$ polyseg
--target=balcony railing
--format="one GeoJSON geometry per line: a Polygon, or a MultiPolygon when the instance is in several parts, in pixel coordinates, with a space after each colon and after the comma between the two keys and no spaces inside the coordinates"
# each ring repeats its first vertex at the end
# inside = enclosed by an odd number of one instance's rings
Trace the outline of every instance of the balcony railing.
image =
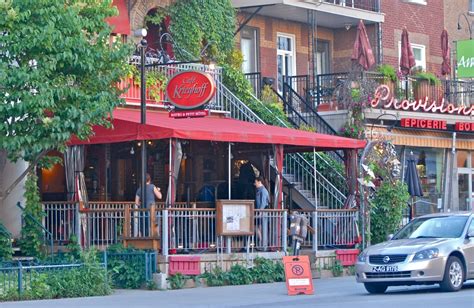
{"type": "MultiPolygon", "coordinates": [[[[166,65],[158,64],[146,65],[146,73],[156,73],[163,74],[166,78],[168,80],[178,73],[184,71],[200,71],[209,73],[214,79],[218,86],[217,93],[210,103],[213,109],[221,110],[222,106],[222,98],[220,92],[219,85],[222,80],[222,68],[214,68],[207,65],[190,63],[180,64],[175,64],[171,63],[166,65]]],[[[123,80],[118,84],[118,88],[122,90],[127,90],[120,96],[125,99],[126,103],[140,103],[140,82],[136,82],[136,78],[128,77],[123,80]]],[[[150,93],[150,89],[147,89],[146,94],[146,101],[147,105],[164,105],[166,97],[163,91],[152,91],[157,93],[150,93]]]]}
{"type": "MultiPolygon", "coordinates": [[[[395,83],[389,81],[385,81],[382,75],[372,72],[363,72],[361,78],[370,79],[378,83],[388,85],[390,89],[396,98],[408,98],[418,100],[428,96],[430,100],[435,100],[439,102],[444,98],[445,102],[454,104],[456,106],[469,106],[474,105],[474,80],[442,79],[439,84],[431,85],[428,82],[414,76],[409,76],[407,81],[403,79],[395,83]]],[[[344,86],[349,74],[348,72],[317,75],[316,86],[312,86],[306,79],[295,79],[294,83],[296,83],[295,88],[299,91],[299,95],[305,95],[308,97],[313,98],[316,105],[327,104],[337,104],[337,97],[338,88],[344,86]]]]}
{"type": "Polygon", "coordinates": [[[342,6],[347,7],[364,10],[376,12],[380,12],[380,0],[324,0],[324,2],[342,6]]]}

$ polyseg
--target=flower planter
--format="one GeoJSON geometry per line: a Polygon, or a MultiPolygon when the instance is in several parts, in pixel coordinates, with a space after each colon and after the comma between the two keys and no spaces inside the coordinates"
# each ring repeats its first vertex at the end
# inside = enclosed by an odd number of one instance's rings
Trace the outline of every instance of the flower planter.
{"type": "MultiPolygon", "coordinates": [[[[140,85],[135,83],[133,77],[128,77],[122,80],[121,80],[118,86],[119,89],[128,89],[120,96],[123,98],[129,103],[140,103],[141,88],[140,85]]],[[[157,97],[151,97],[149,87],[146,90],[146,103],[152,105],[161,104],[164,100],[164,92],[159,90],[157,97]]]]}
{"type": "Polygon", "coordinates": [[[337,250],[335,251],[336,255],[336,259],[340,261],[343,266],[350,266],[354,265],[357,261],[357,258],[359,254],[359,249],[347,249],[345,250],[337,250]]]}
{"type": "Polygon", "coordinates": [[[441,102],[442,98],[443,100],[444,93],[442,85],[433,85],[427,80],[420,80],[422,81],[417,81],[414,85],[413,93],[414,95],[415,100],[424,100],[426,96],[427,98],[428,96],[429,101],[436,100],[437,103],[441,102]]]}
{"type": "Polygon", "coordinates": [[[169,256],[169,274],[174,275],[178,273],[185,275],[201,275],[200,263],[200,259],[201,260],[199,256],[169,256]]]}

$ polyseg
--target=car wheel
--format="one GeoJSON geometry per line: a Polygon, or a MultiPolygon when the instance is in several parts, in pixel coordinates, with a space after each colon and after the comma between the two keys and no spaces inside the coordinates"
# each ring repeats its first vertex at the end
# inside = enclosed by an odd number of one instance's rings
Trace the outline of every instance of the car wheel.
{"type": "Polygon", "coordinates": [[[462,288],[464,280],[464,268],[463,264],[459,258],[451,255],[448,259],[446,266],[443,280],[440,284],[441,289],[446,292],[452,292],[460,290],[462,288]]]}
{"type": "Polygon", "coordinates": [[[367,291],[372,294],[382,294],[387,290],[388,286],[384,284],[376,283],[364,283],[364,286],[367,291]]]}

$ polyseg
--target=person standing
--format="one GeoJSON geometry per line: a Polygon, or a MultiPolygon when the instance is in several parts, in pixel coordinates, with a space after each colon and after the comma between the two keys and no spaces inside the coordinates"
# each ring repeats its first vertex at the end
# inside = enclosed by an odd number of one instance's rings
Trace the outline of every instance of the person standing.
{"type": "MultiPolygon", "coordinates": [[[[259,210],[266,209],[269,205],[270,200],[269,199],[269,194],[267,188],[263,185],[264,180],[262,176],[257,176],[254,183],[256,190],[255,208],[259,210]]],[[[268,220],[267,213],[263,212],[260,212],[260,221],[257,220],[257,236],[260,240],[265,251],[268,245],[268,220]]]]}
{"type": "MultiPolygon", "coordinates": [[[[162,199],[162,194],[160,188],[151,183],[151,176],[147,172],[146,176],[145,199],[146,204],[142,204],[141,191],[141,187],[138,188],[136,194],[135,199],[135,203],[138,208],[148,209],[151,205],[155,203],[156,199],[162,199]]],[[[150,218],[148,212],[141,212],[145,214],[140,216],[138,217],[139,225],[139,229],[142,236],[149,236],[149,222],[150,218]]]]}

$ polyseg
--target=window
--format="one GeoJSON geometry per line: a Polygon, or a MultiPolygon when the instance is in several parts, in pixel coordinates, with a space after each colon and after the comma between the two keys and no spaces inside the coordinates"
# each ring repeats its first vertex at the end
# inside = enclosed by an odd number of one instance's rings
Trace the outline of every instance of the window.
{"type": "Polygon", "coordinates": [[[254,73],[258,71],[258,51],[259,47],[258,42],[258,29],[245,26],[241,32],[241,49],[243,57],[242,69],[244,73],[248,74],[249,73],[254,73]]]}
{"type": "Polygon", "coordinates": [[[293,35],[285,34],[278,34],[277,39],[277,88],[280,94],[283,90],[283,81],[286,76],[294,76],[296,73],[296,63],[295,42],[295,38],[293,35]]]}
{"type": "Polygon", "coordinates": [[[474,14],[474,0],[470,0],[469,3],[469,10],[468,10],[470,14],[474,14]]]}
{"type": "MultiPolygon", "coordinates": [[[[415,68],[426,70],[426,53],[425,46],[423,45],[415,44],[411,43],[411,45],[413,52],[416,64],[415,63],[415,68]]],[[[398,45],[398,49],[399,61],[400,63],[401,51],[401,43],[399,40],[398,45]]]]}
{"type": "Polygon", "coordinates": [[[427,5],[427,0],[402,0],[402,1],[407,3],[416,4],[427,5]]]}

